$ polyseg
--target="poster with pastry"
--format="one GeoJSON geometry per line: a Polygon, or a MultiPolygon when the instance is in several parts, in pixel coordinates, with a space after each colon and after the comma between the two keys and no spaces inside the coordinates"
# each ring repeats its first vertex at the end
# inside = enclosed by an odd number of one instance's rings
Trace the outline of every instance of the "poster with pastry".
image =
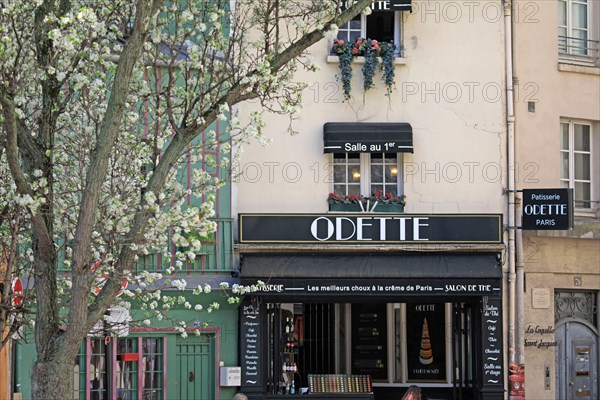
{"type": "Polygon", "coordinates": [[[445,342],[445,303],[430,303],[428,304],[407,304],[407,359],[408,363],[407,368],[409,381],[428,381],[433,382],[446,380],[445,360],[446,356],[445,342]]]}

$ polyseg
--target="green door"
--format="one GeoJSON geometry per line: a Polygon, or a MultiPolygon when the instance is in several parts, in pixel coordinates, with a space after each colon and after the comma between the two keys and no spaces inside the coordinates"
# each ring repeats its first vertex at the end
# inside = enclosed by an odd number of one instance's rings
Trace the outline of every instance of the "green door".
{"type": "Polygon", "coordinates": [[[214,334],[202,334],[199,336],[185,338],[177,337],[177,348],[176,359],[179,399],[182,400],[212,400],[216,399],[217,376],[216,371],[217,366],[215,336],[214,334]]]}

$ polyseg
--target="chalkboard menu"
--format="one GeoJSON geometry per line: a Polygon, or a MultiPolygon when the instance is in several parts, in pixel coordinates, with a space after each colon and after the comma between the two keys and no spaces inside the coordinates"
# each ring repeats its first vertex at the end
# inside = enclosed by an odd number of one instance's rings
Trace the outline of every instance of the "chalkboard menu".
{"type": "Polygon", "coordinates": [[[445,303],[428,303],[426,304],[407,304],[406,309],[407,316],[406,321],[408,377],[409,381],[442,381],[446,380],[445,318],[445,303]]]}
{"type": "Polygon", "coordinates": [[[241,304],[240,311],[241,369],[241,381],[242,387],[257,387],[262,386],[260,340],[261,342],[261,318],[259,305],[252,303],[249,299],[245,299],[241,304]]]}
{"type": "Polygon", "coordinates": [[[503,385],[503,380],[502,339],[502,331],[501,298],[490,298],[484,295],[483,299],[482,316],[482,327],[483,367],[483,372],[484,384],[491,385],[503,385]]]}
{"type": "Polygon", "coordinates": [[[386,329],[387,325],[386,316],[386,304],[352,304],[352,372],[355,374],[362,374],[369,375],[374,379],[387,379],[387,340],[386,329]]]}

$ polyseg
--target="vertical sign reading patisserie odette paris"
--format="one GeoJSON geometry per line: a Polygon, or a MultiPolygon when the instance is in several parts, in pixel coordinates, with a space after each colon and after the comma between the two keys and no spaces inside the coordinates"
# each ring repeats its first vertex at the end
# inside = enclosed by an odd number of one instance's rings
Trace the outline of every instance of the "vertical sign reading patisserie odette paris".
{"type": "Polygon", "coordinates": [[[407,304],[406,308],[407,318],[407,347],[408,377],[409,381],[446,381],[445,316],[445,307],[443,303],[431,303],[429,304],[407,304]]]}
{"type": "Polygon", "coordinates": [[[526,230],[565,230],[572,229],[574,224],[573,211],[573,189],[556,188],[558,189],[523,189],[523,205],[522,228],[526,230]]]}

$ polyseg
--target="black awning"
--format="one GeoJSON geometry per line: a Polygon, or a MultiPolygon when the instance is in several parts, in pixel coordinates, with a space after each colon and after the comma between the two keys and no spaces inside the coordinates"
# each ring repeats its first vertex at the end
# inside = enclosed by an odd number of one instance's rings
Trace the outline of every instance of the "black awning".
{"type": "Polygon", "coordinates": [[[375,254],[371,253],[294,254],[294,253],[242,254],[241,279],[262,279],[281,278],[294,279],[303,278],[334,279],[338,278],[369,280],[377,278],[381,279],[434,278],[440,279],[461,278],[479,279],[484,278],[502,278],[502,266],[495,253],[390,253],[375,254]]]}
{"type": "Polygon", "coordinates": [[[392,0],[390,3],[390,9],[394,11],[407,11],[412,12],[412,7],[411,0],[392,0]]]}
{"type": "MultiPolygon", "coordinates": [[[[371,6],[372,12],[379,12],[408,11],[412,12],[412,7],[411,0],[401,0],[379,1],[373,0],[373,4],[371,6]]],[[[346,4],[348,3],[345,1],[341,1],[340,6],[341,11],[347,10],[346,4]]]]}
{"type": "Polygon", "coordinates": [[[254,285],[260,280],[267,284],[255,294],[263,296],[278,297],[289,300],[298,296],[314,300],[324,296],[330,301],[363,301],[367,296],[370,301],[379,298],[403,298],[427,296],[431,298],[501,296],[502,290],[502,264],[495,253],[444,254],[440,253],[362,254],[283,254],[243,254],[241,258],[240,280],[243,285],[254,285]]]}
{"type": "Polygon", "coordinates": [[[324,124],[324,153],[378,153],[413,152],[412,128],[409,123],[355,123],[329,122],[324,124]]]}

